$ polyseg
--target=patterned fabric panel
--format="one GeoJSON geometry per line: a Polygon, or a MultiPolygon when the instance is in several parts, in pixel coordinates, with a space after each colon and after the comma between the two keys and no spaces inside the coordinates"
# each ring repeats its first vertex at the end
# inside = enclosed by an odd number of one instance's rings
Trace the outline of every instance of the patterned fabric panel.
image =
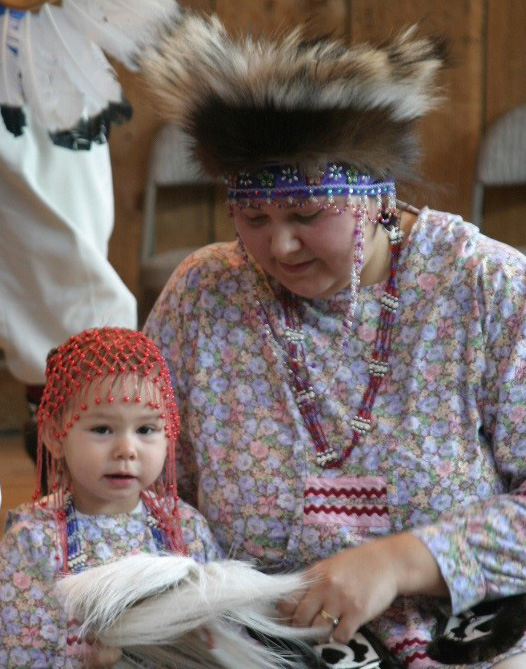
{"type": "Polygon", "coordinates": [[[377,476],[363,476],[323,477],[311,476],[307,478],[304,496],[304,520],[306,524],[331,524],[346,525],[359,528],[377,527],[390,528],[390,520],[387,502],[387,486],[384,478],[377,476]]]}

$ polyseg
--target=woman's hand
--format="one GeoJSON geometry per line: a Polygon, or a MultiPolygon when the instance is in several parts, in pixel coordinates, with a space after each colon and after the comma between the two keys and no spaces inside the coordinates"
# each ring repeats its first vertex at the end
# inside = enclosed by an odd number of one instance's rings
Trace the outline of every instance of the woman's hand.
{"type": "Polygon", "coordinates": [[[338,553],[315,564],[305,572],[305,588],[294,594],[291,601],[279,603],[280,613],[296,626],[327,628],[327,633],[339,642],[346,643],[350,640],[360,626],[383,613],[398,595],[424,594],[447,597],[448,591],[434,558],[420,539],[407,532],[371,541],[357,547],[345,549],[338,553]],[[335,623],[327,625],[332,616],[335,623]]]}

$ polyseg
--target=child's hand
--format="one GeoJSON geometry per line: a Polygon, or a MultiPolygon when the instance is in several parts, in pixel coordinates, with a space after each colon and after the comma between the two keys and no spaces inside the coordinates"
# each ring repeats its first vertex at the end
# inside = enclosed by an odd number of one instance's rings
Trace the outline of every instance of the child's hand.
{"type": "Polygon", "coordinates": [[[79,636],[78,631],[79,631],[80,621],[76,619],[70,619],[67,624],[68,628],[67,645],[68,649],[67,653],[68,657],[74,657],[77,661],[82,663],[83,669],[110,669],[122,658],[122,651],[118,648],[104,646],[91,635],[85,636],[79,636]]]}
{"type": "Polygon", "coordinates": [[[92,644],[85,644],[86,648],[83,657],[83,663],[84,669],[111,669],[122,658],[122,653],[120,649],[103,646],[98,643],[92,644]]]}
{"type": "Polygon", "coordinates": [[[208,649],[212,650],[216,648],[215,639],[212,631],[206,627],[202,627],[204,628],[200,628],[199,632],[201,636],[207,645],[208,649]]]}

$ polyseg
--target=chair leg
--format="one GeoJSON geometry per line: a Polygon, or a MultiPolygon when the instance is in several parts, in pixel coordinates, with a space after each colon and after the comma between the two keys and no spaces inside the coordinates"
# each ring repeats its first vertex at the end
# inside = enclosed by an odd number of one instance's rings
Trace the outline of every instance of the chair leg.
{"type": "Polygon", "coordinates": [[[484,185],[480,182],[477,181],[474,187],[472,209],[472,218],[471,222],[478,227],[481,232],[483,228],[483,212],[484,190],[484,185]]]}

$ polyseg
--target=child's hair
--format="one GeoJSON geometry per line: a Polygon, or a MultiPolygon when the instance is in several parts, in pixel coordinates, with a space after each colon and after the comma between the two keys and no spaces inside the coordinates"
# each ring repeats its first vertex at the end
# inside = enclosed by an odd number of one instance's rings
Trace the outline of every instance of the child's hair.
{"type": "Polygon", "coordinates": [[[166,362],[155,343],[140,331],[116,327],[104,327],[85,330],[72,336],[64,343],[48,354],[46,370],[46,383],[38,411],[38,436],[37,483],[34,500],[42,506],[47,506],[55,510],[58,523],[62,522],[65,496],[69,489],[68,473],[63,460],[53,456],[51,443],[47,449],[43,441],[64,439],[83,411],[87,410],[89,401],[96,404],[111,403],[116,401],[141,403],[160,411],[167,440],[167,452],[163,471],[156,481],[142,494],[142,499],[156,518],[166,538],[167,548],[181,553],[183,546],[178,510],[175,468],[175,446],[179,432],[179,416],[166,362]],[[48,495],[40,487],[42,470],[46,471],[48,495]]]}

